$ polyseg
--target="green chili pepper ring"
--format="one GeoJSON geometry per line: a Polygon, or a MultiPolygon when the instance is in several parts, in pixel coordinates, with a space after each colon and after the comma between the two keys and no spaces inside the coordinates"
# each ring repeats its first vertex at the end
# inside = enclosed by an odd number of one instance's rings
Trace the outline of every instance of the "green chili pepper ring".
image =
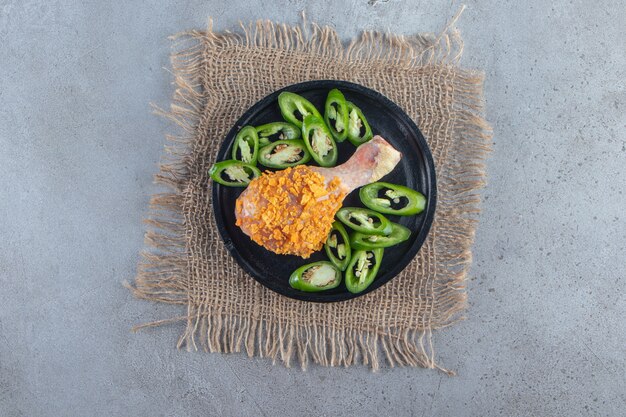
{"type": "Polygon", "coordinates": [[[356,231],[365,234],[388,235],[390,234],[392,229],[391,222],[383,215],[372,210],[358,207],[342,207],[337,213],[337,218],[347,226],[356,231]]]}
{"type": "Polygon", "coordinates": [[[338,267],[341,271],[345,270],[351,258],[351,246],[349,237],[342,223],[338,221],[332,223],[332,227],[325,244],[325,250],[328,257],[333,264],[338,267]]]}
{"type": "Polygon", "coordinates": [[[261,174],[259,169],[252,165],[235,160],[227,160],[216,163],[209,170],[210,177],[216,182],[223,185],[237,187],[246,187],[252,179],[259,177],[261,174]]]}
{"type": "Polygon", "coordinates": [[[281,140],[272,143],[262,148],[259,153],[258,159],[259,163],[267,167],[281,169],[298,165],[308,162],[310,160],[311,156],[304,142],[300,140],[281,140]]]}
{"type": "Polygon", "coordinates": [[[346,288],[352,293],[359,293],[365,290],[374,280],[380,267],[383,257],[383,248],[367,250],[360,250],[353,253],[352,259],[347,268],[345,274],[345,280],[346,288]]]}
{"type": "Polygon", "coordinates": [[[406,227],[396,223],[391,223],[392,228],[390,233],[388,236],[374,235],[369,235],[357,232],[352,234],[350,241],[351,247],[357,250],[384,248],[396,245],[405,241],[411,236],[411,231],[406,227]]]}
{"type": "Polygon", "coordinates": [[[258,136],[255,128],[251,126],[244,126],[238,133],[233,144],[232,154],[232,158],[239,161],[256,166],[258,156],[259,144],[258,136]]]}
{"type": "Polygon", "coordinates": [[[329,92],[326,101],[325,106],[324,121],[337,142],[342,142],[348,137],[348,128],[349,114],[346,100],[343,94],[338,89],[334,89],[329,92]]]}
{"type": "Polygon", "coordinates": [[[370,126],[360,109],[351,102],[347,101],[349,115],[348,126],[348,139],[353,145],[358,146],[370,140],[373,136],[373,134],[370,126]]]}
{"type": "Polygon", "coordinates": [[[274,122],[258,126],[255,128],[258,135],[260,148],[278,140],[288,140],[299,139],[301,136],[301,129],[289,123],[283,122],[274,122]]]}
{"type": "Polygon", "coordinates": [[[295,270],[291,275],[289,281],[291,287],[295,289],[307,292],[315,292],[327,290],[335,288],[341,283],[342,277],[341,271],[329,261],[320,261],[305,265],[295,270]]]}
{"type": "Polygon", "coordinates": [[[300,128],[302,128],[304,118],[309,115],[314,115],[322,120],[322,116],[312,103],[303,97],[297,94],[289,92],[281,92],[278,97],[278,103],[284,119],[300,128]]]}
{"type": "Polygon", "coordinates": [[[331,133],[321,118],[313,115],[309,115],[305,117],[303,125],[303,139],[313,159],[322,167],[331,167],[335,165],[338,157],[338,149],[331,133]]]}
{"type": "Polygon", "coordinates": [[[420,193],[405,186],[383,182],[375,182],[367,185],[361,188],[359,192],[360,199],[365,206],[371,209],[382,213],[400,215],[404,216],[417,214],[423,211],[426,206],[426,198],[420,193]]]}

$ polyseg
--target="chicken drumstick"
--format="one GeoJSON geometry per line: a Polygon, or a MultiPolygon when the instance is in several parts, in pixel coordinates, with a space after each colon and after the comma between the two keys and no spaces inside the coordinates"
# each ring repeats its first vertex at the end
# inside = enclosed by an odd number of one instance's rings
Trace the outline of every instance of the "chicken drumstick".
{"type": "Polygon", "coordinates": [[[342,165],[330,168],[303,165],[271,173],[265,173],[251,182],[237,200],[235,211],[238,226],[257,243],[278,254],[292,254],[307,258],[322,247],[331,228],[335,213],[340,209],[345,196],[358,187],[377,181],[393,170],[400,160],[401,154],[380,136],[375,136],[372,140],[358,147],[350,159],[342,165]]]}

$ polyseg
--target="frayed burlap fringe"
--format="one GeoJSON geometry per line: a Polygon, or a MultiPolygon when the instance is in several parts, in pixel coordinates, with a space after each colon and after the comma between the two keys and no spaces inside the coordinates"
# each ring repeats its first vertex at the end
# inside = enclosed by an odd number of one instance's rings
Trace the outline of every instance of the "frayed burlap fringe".
{"type": "Polygon", "coordinates": [[[250,356],[266,357],[289,366],[294,359],[304,369],[310,361],[326,366],[367,365],[374,369],[384,366],[416,366],[443,369],[435,363],[431,331],[457,322],[466,306],[465,279],[469,267],[479,201],[478,191],[484,184],[484,159],[490,148],[490,128],[483,119],[482,75],[456,67],[464,46],[458,33],[452,26],[458,14],[440,35],[399,36],[387,33],[365,32],[345,47],[333,29],[305,22],[297,27],[265,21],[242,26],[242,33],[214,33],[210,22],[207,31],[194,31],[175,36],[176,51],[171,58],[176,89],[170,111],[155,109],[180,127],[181,135],[168,137],[170,144],[155,180],[171,190],[153,197],[145,244],[151,249],[144,253],[134,285],[127,285],[137,298],[187,305],[186,315],[141,325],[135,329],[185,320],[186,326],[177,346],[214,352],[245,352],[250,356]],[[439,195],[436,218],[426,243],[414,261],[395,279],[377,291],[350,302],[329,304],[303,303],[278,296],[247,277],[228,254],[216,232],[211,209],[211,185],[206,173],[215,158],[220,142],[242,112],[260,98],[283,86],[311,79],[345,79],[375,88],[402,106],[415,119],[428,140],[436,162],[439,195]]]}

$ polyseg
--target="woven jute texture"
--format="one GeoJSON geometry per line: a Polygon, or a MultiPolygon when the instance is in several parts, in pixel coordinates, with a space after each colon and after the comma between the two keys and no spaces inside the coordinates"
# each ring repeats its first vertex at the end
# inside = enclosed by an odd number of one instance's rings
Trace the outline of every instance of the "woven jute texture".
{"type": "Polygon", "coordinates": [[[144,327],[182,321],[187,324],[177,346],[214,352],[241,352],[303,367],[312,362],[327,366],[363,364],[376,369],[382,366],[418,366],[443,369],[435,361],[431,338],[432,330],[447,326],[461,319],[466,302],[464,283],[469,265],[479,199],[477,192],[484,182],[483,160],[489,149],[490,129],[483,119],[482,74],[458,67],[463,42],[454,27],[448,27],[439,35],[422,34],[408,37],[367,31],[349,43],[342,43],[334,29],[304,22],[296,27],[259,20],[235,32],[215,33],[210,26],[206,31],[194,31],[176,36],[172,64],[176,87],[170,110],[159,112],[173,120],[180,128],[180,135],[169,136],[170,143],[156,179],[171,191],[152,197],[147,246],[132,290],[139,298],[183,305],[187,308],[182,316],[137,326],[144,327]],[[402,107],[418,125],[427,140],[435,160],[438,185],[438,202],[435,220],[427,240],[416,257],[401,274],[377,291],[348,302],[321,304],[291,300],[266,289],[244,273],[221,243],[212,210],[212,185],[207,172],[214,162],[221,141],[243,112],[264,96],[287,85],[314,79],[350,80],[381,92],[402,107]]]}

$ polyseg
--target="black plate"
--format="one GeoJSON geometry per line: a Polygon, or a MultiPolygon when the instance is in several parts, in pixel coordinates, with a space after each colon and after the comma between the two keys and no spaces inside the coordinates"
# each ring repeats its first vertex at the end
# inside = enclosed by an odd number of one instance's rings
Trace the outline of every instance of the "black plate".
{"type": "MultiPolygon", "coordinates": [[[[377,278],[364,292],[357,294],[349,293],[343,283],[335,289],[316,293],[301,292],[290,287],[288,280],[293,270],[307,263],[327,259],[323,249],[305,260],[296,256],[274,254],[255,243],[235,225],[234,203],[243,189],[227,187],[213,183],[213,205],[217,226],[227,248],[244,270],[260,283],[274,291],[291,298],[308,301],[323,302],[343,301],[368,293],[382,286],[403,270],[414,257],[422,245],[432,224],[436,203],[436,190],[435,169],[431,153],[423,136],[415,124],[401,108],[378,92],[357,84],[341,81],[324,80],[306,82],[289,86],[273,93],[258,102],[243,114],[225,138],[217,156],[218,161],[230,158],[232,144],[239,129],[246,125],[256,126],[275,121],[283,121],[276,99],[281,91],[288,91],[300,94],[309,100],[323,113],[325,98],[332,88],[339,88],[347,98],[362,110],[375,135],[379,134],[404,155],[397,167],[380,181],[402,184],[419,191],[427,197],[427,207],[420,215],[406,217],[388,216],[390,220],[404,225],[413,231],[411,238],[399,245],[386,249],[377,278]]],[[[356,149],[346,140],[339,145],[339,163],[345,162],[356,149]]],[[[345,198],[344,206],[361,206],[357,190],[345,198]]]]}

